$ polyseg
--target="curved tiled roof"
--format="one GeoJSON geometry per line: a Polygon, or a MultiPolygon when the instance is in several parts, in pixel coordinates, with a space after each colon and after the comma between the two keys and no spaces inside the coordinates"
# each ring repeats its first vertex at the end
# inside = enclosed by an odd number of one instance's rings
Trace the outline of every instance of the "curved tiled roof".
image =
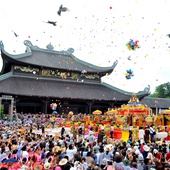
{"type": "MultiPolygon", "coordinates": [[[[132,94],[133,93],[128,93],[117,89],[112,86],[106,86],[108,85],[102,83],[98,83],[94,84],[95,83],[75,82],[68,81],[61,79],[63,80],[50,79],[36,78],[32,78],[17,76],[9,76],[9,75],[2,79],[0,75],[0,93],[3,94],[17,95],[28,96],[49,97],[65,98],[74,99],[92,100],[113,101],[125,101],[129,100],[132,94]]],[[[148,95],[148,91],[143,91],[143,93],[140,92],[135,95],[137,95],[139,99],[144,97],[148,95]]]]}
{"type": "MultiPolygon", "coordinates": [[[[3,94],[17,95],[28,96],[51,97],[64,98],[70,98],[88,100],[118,101],[128,101],[133,93],[124,91],[112,86],[105,83],[89,82],[79,82],[68,80],[63,80],[49,78],[37,77],[29,77],[18,75],[14,75],[10,72],[0,76],[0,93],[3,94]]],[[[23,54],[18,55],[14,55],[8,54],[4,49],[3,44],[4,43],[0,42],[0,48],[2,52],[2,56],[4,60],[8,61],[10,63],[15,64],[19,63],[20,64],[39,66],[49,68],[54,68],[78,71],[86,70],[88,72],[99,72],[108,73],[113,71],[117,64],[117,60],[112,67],[98,67],[78,59],[72,55],[74,49],[69,49],[66,51],[53,51],[51,47],[48,49],[41,49],[38,47],[34,46],[28,41],[24,42],[27,46],[27,52],[23,54]]],[[[138,98],[141,99],[149,94],[149,87],[144,90],[137,93],[138,98]]]]}
{"type": "Polygon", "coordinates": [[[168,109],[170,106],[170,99],[168,98],[156,98],[148,97],[144,97],[141,102],[143,103],[141,104],[145,104],[152,108],[156,108],[157,106],[157,108],[168,109]]]}
{"type": "Polygon", "coordinates": [[[74,49],[70,48],[66,51],[53,51],[53,49],[52,48],[48,49],[42,49],[36,46],[33,46],[31,42],[29,41],[24,41],[24,43],[27,47],[27,49],[26,53],[17,55],[12,55],[8,53],[2,47],[2,55],[3,59],[11,61],[22,64],[38,66],[46,68],[57,69],[69,70],[81,72],[84,70],[91,73],[111,73],[116,66],[118,62],[117,60],[115,61],[111,67],[99,67],[89,63],[83,61],[79,59],[72,55],[72,54],[74,51],[74,49]]]}

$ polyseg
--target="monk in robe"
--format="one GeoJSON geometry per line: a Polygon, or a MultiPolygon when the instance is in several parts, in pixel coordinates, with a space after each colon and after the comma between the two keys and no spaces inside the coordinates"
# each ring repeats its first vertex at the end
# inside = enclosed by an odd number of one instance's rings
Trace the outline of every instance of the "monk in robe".
{"type": "Polygon", "coordinates": [[[90,123],[90,115],[88,113],[87,118],[87,125],[91,124],[90,123]]]}

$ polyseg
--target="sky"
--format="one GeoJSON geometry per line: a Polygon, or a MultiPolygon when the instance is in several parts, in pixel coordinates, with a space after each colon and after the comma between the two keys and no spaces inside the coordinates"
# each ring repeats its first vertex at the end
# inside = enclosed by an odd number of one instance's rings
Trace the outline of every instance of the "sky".
{"type": "MultiPolygon", "coordinates": [[[[50,42],[54,47],[55,51],[66,50],[69,48],[74,48],[75,52],[72,54],[76,57],[82,60],[98,66],[105,67],[111,66],[114,61],[118,60],[118,64],[113,72],[108,76],[102,77],[102,82],[105,82],[125,91],[132,92],[137,92],[142,90],[150,84],[151,89],[151,93],[154,93],[155,87],[163,83],[169,82],[170,69],[169,65],[170,57],[170,38],[166,35],[170,33],[170,25],[168,22],[170,14],[170,0],[83,0],[28,0],[5,0],[1,2],[0,9],[0,40],[3,41],[5,50],[11,54],[16,54],[24,53],[26,48],[24,44],[23,45],[24,40],[30,40],[32,44],[44,49],[50,42]],[[130,39],[139,41],[140,47],[134,51],[135,50],[128,50],[126,45],[130,39]],[[57,13],[58,9],[61,4],[69,9],[69,11],[63,12],[60,17],[57,13]],[[134,76],[130,79],[126,79],[125,74],[130,68],[133,72],[134,76]],[[48,21],[56,21],[56,26],[46,23],[48,21]],[[13,30],[19,36],[15,37],[13,30]],[[131,60],[128,59],[129,56],[131,60]]],[[[2,66],[2,60],[0,60],[0,70],[2,66]]]]}

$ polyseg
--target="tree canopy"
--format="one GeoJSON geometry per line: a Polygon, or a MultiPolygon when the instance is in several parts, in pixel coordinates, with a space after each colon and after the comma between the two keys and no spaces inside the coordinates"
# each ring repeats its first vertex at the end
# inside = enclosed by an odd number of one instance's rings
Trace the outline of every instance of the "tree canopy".
{"type": "Polygon", "coordinates": [[[154,93],[150,95],[150,97],[159,98],[170,98],[170,82],[169,82],[162,84],[156,87],[155,92],[154,93]]]}

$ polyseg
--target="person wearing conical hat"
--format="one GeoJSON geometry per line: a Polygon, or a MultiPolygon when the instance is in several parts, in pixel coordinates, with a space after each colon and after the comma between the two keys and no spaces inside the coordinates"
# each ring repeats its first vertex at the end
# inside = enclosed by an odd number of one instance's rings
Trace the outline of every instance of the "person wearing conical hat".
{"type": "Polygon", "coordinates": [[[62,170],[66,170],[71,168],[70,166],[69,168],[68,160],[65,158],[64,158],[60,160],[59,165],[60,166],[62,170]]]}

